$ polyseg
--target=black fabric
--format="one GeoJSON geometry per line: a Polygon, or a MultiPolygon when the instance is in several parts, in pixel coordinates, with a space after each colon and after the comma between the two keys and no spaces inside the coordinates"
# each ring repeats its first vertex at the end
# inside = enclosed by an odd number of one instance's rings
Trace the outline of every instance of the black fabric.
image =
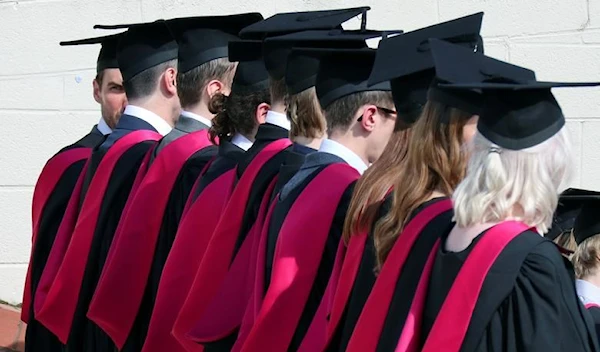
{"type": "MultiPolygon", "coordinates": [[[[449,233],[453,226],[452,219],[453,215],[453,211],[449,210],[441,214],[428,223],[415,242],[397,280],[393,297],[385,320],[377,350],[381,352],[395,349],[401,334],[413,300],[419,281],[427,260],[435,243],[441,237],[449,233]]],[[[428,206],[446,198],[438,198],[429,201],[420,206],[412,215],[412,218],[428,206]]]]}
{"type": "MultiPolygon", "coordinates": [[[[108,187],[102,200],[97,223],[88,257],[74,318],[67,345],[67,351],[112,351],[115,347],[110,338],[92,322],[87,319],[86,315],[111,245],[114,234],[137,172],[144,156],[149,150],[153,144],[152,142],[142,142],[132,147],[123,154],[116,164],[111,174],[108,187]]],[[[104,151],[98,151],[94,153],[101,153],[104,151]]]]}
{"type": "Polygon", "coordinates": [[[155,131],[155,129],[148,123],[134,116],[123,114],[120,118],[115,129],[111,134],[104,136],[101,142],[94,147],[86,172],[81,193],[80,204],[80,208],[83,203],[86,194],[92,179],[103,157],[111,146],[119,139],[124,136],[133,131],[140,130],[146,130],[155,131]]]}
{"type": "Polygon", "coordinates": [[[374,270],[376,265],[376,261],[374,243],[372,235],[375,224],[390,211],[393,199],[389,194],[384,200],[379,208],[378,213],[371,227],[371,232],[366,240],[364,249],[356,276],[344,311],[340,320],[340,324],[334,333],[332,340],[328,346],[327,351],[345,351],[361,313],[375,282],[376,278],[374,270]]]}
{"type": "Polygon", "coordinates": [[[317,274],[296,330],[292,339],[289,349],[293,351],[297,350],[305,336],[322,299],[324,294],[332,272],[338,247],[342,235],[344,222],[350,202],[355,184],[354,181],[344,192],[336,210],[329,233],[318,270],[317,274]]]}
{"type": "Polygon", "coordinates": [[[157,154],[164,149],[167,145],[171,143],[177,139],[187,134],[201,130],[207,129],[210,127],[193,118],[181,115],[178,120],[173,129],[167,134],[163,137],[155,149],[152,157],[152,161],[155,159],[157,154]]]}
{"type": "Polygon", "coordinates": [[[243,159],[245,151],[227,140],[221,140],[218,149],[218,154],[205,173],[199,181],[197,188],[191,196],[193,201],[195,201],[205,188],[217,178],[226,172],[236,167],[237,164],[243,159]]]}
{"type": "MultiPolygon", "coordinates": [[[[241,228],[237,239],[232,258],[232,262],[247,236],[249,231],[257,218],[262,199],[270,183],[277,174],[282,163],[286,160],[291,148],[286,148],[277,154],[263,166],[252,184],[247,204],[246,205],[241,228]]],[[[256,156],[261,151],[270,143],[277,140],[288,137],[288,131],[280,127],[267,123],[259,126],[255,141],[252,146],[244,155],[242,159],[239,163],[236,171],[238,179],[256,156]]],[[[237,337],[238,331],[235,332],[222,339],[203,344],[206,352],[230,351],[237,337]]]]}
{"type": "Polygon", "coordinates": [[[60,46],[86,45],[93,44],[101,44],[101,48],[98,56],[96,68],[96,72],[99,73],[108,68],[119,68],[116,56],[118,42],[121,37],[121,33],[105,36],[72,41],[64,41],[60,42],[60,46]]]}
{"type": "MultiPolygon", "coordinates": [[[[461,351],[598,351],[593,323],[577,297],[572,276],[556,246],[535,232],[527,231],[518,236],[506,246],[494,263],[484,281],[461,351]]],[[[441,247],[438,252],[433,270],[424,314],[423,337],[427,336],[455,278],[467,257],[482,236],[481,233],[465,251],[455,253],[444,251],[441,247]]]]}
{"type": "Polygon", "coordinates": [[[588,307],[587,311],[590,315],[593,321],[596,334],[599,339],[600,339],[600,307],[594,306],[589,308],[588,307]]]}
{"type": "MultiPolygon", "coordinates": [[[[26,329],[25,342],[25,351],[42,352],[60,351],[63,345],[53,334],[35,319],[33,308],[35,301],[35,293],[53,245],[56,235],[77,180],[84,167],[85,159],[71,165],[60,178],[47,201],[41,215],[38,233],[31,257],[31,302],[29,315],[30,319],[26,329]]],[[[93,148],[103,140],[103,136],[95,126],[91,132],[76,142],[62,149],[57,155],[68,150],[79,147],[93,148]]]]}
{"type": "Polygon", "coordinates": [[[159,285],[161,274],[174,241],[187,199],[198,177],[205,166],[217,153],[218,146],[210,146],[198,151],[191,156],[182,167],[171,191],[169,197],[159,232],[147,284],[138,313],[122,352],[138,351],[142,349],[150,322],[159,285]]]}
{"type": "MultiPolygon", "coordinates": [[[[288,147],[277,154],[266,163],[264,165],[258,173],[252,185],[242,221],[242,225],[239,233],[234,252],[234,256],[236,255],[257,217],[262,199],[270,183],[277,174],[281,165],[285,160],[289,151],[291,148],[288,147]]],[[[267,123],[260,126],[256,135],[256,139],[253,145],[245,154],[243,159],[238,165],[237,171],[238,179],[256,156],[261,151],[270,143],[279,139],[287,138],[289,133],[286,129],[267,123]]]]}

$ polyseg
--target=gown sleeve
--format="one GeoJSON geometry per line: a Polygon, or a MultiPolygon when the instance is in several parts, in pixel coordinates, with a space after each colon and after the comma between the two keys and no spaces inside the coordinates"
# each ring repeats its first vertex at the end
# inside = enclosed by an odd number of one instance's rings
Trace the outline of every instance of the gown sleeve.
{"type": "MultiPolygon", "coordinates": [[[[551,242],[543,242],[527,255],[515,282],[514,288],[498,309],[493,312],[491,319],[476,347],[475,351],[564,351],[568,350],[587,351],[594,350],[588,332],[587,322],[580,309],[573,283],[558,252],[551,242]]],[[[470,350],[467,336],[466,344],[463,345],[463,351],[470,350]]]]}

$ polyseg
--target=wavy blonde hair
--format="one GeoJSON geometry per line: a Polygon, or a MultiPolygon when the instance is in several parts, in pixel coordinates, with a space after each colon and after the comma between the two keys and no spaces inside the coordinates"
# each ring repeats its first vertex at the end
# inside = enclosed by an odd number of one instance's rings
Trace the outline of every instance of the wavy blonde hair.
{"type": "Polygon", "coordinates": [[[576,277],[579,279],[584,279],[596,274],[600,266],[600,236],[596,235],[585,240],[577,246],[573,255],[572,260],[575,270],[576,277]]]}
{"type": "Polygon", "coordinates": [[[500,148],[477,132],[469,146],[470,157],[465,178],[458,186],[453,196],[455,219],[458,226],[467,227],[478,223],[499,222],[508,218],[515,211],[519,214],[518,219],[530,226],[535,227],[542,233],[547,232],[552,223],[553,215],[558,203],[558,192],[562,185],[570,180],[573,159],[571,146],[567,130],[563,127],[556,135],[536,146],[521,150],[511,150],[500,148]]]}
{"type": "Polygon", "coordinates": [[[322,138],[326,132],[326,122],[324,114],[320,106],[316,93],[315,87],[311,87],[301,92],[286,97],[286,113],[291,123],[290,137],[293,139],[295,137],[322,138]]]}

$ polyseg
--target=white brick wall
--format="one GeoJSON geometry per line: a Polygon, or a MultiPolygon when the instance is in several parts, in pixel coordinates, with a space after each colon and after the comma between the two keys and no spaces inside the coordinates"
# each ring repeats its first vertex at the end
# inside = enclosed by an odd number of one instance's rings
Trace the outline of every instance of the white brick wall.
{"type": "MultiPolygon", "coordinates": [[[[535,69],[541,79],[600,80],[600,0],[292,0],[251,0],[247,1],[219,0],[0,0],[0,136],[4,137],[0,156],[0,299],[17,304],[21,299],[22,283],[28,258],[30,239],[30,205],[33,185],[44,163],[54,152],[87,132],[99,116],[91,91],[97,48],[89,47],[60,48],[58,41],[103,34],[92,29],[94,23],[120,23],[183,16],[259,11],[268,16],[278,12],[369,5],[373,8],[368,15],[369,27],[377,29],[413,29],[479,11],[485,11],[483,31],[487,54],[535,69]]],[[[600,170],[600,89],[561,91],[558,96],[567,116],[575,147],[577,173],[572,185],[600,189],[600,178],[596,176],[600,170]]]]}

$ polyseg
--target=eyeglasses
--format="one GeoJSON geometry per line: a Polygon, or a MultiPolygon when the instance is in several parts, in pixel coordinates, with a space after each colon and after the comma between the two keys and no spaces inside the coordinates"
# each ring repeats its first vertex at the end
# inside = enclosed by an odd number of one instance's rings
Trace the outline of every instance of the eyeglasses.
{"type": "MultiPolygon", "coordinates": [[[[397,111],[390,109],[378,106],[375,106],[377,109],[382,111],[383,112],[387,115],[391,115],[395,118],[397,115],[397,111]]],[[[357,119],[358,122],[362,121],[363,118],[362,115],[357,119]]]]}
{"type": "Polygon", "coordinates": [[[397,111],[390,109],[378,106],[375,107],[380,110],[389,115],[397,115],[397,111]]]}

